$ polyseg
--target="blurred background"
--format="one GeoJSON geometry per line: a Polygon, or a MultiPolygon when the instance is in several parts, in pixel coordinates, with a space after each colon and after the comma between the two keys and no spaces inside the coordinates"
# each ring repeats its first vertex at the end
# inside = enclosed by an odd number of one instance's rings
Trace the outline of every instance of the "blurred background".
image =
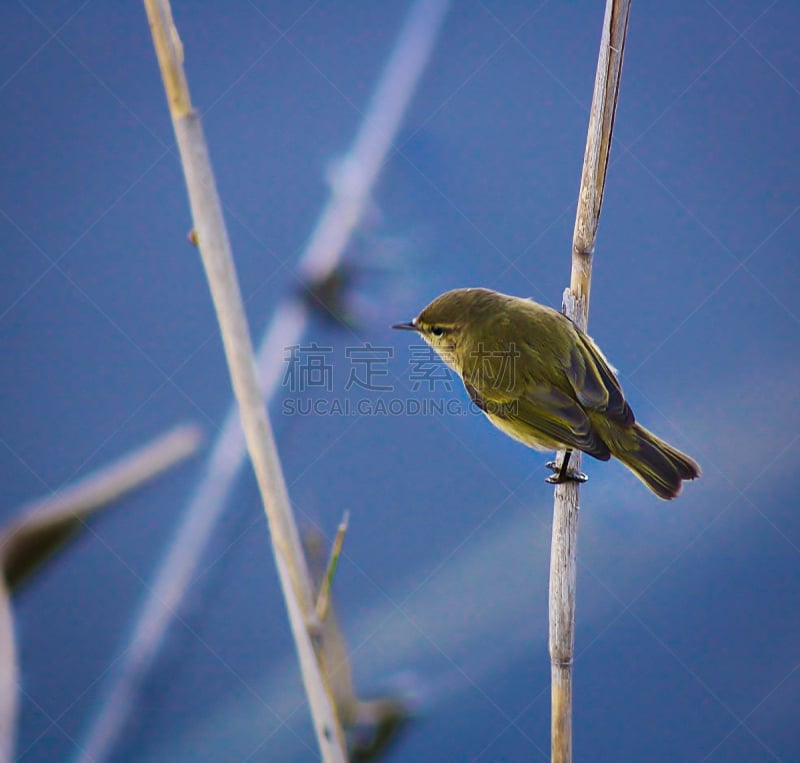
{"type": "MultiPolygon", "coordinates": [[[[614,364],[639,420],[699,460],[705,473],[671,504],[660,502],[619,464],[584,461],[591,480],[581,491],[574,719],[576,761],[800,761],[800,512],[798,368],[800,57],[796,39],[800,10],[793,2],[633,3],[613,147],[594,266],[590,331],[614,364]]],[[[541,455],[510,441],[473,411],[460,384],[420,377],[419,342],[388,327],[409,319],[442,290],[483,285],[557,306],[569,277],[571,239],[604,4],[600,2],[466,2],[453,3],[362,221],[347,250],[346,326],[317,309],[297,351],[274,359],[282,382],[269,405],[298,522],[331,537],[345,509],[351,517],[334,591],[359,690],[365,696],[402,692],[414,698],[415,715],[384,760],[514,762],[549,759],[548,566],[552,497],[541,455]],[[324,360],[325,384],[300,384],[296,364],[324,360]],[[451,403],[451,410],[418,412],[408,401],[451,403]]],[[[56,489],[183,420],[198,421],[213,442],[231,402],[229,378],[198,252],[185,239],[191,225],[185,189],[144,10],[140,3],[4,2],[5,42],[0,50],[0,352],[0,520],[9,519],[23,502],[56,489]]],[[[283,297],[303,291],[295,266],[362,120],[410,6],[407,2],[174,3],[193,100],[202,115],[254,336],[259,337],[283,297]]],[[[186,599],[113,751],[113,761],[313,761],[317,754],[254,479],[248,466],[201,558],[186,599]]],[[[26,763],[77,759],[106,694],[138,612],[208,461],[206,452],[107,512],[14,598],[22,684],[18,755],[26,763]]]]}

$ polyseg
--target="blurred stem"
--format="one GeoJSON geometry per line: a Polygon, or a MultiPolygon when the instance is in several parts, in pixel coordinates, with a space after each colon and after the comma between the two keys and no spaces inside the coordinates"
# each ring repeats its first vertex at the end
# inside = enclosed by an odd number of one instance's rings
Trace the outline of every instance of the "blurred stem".
{"type": "MultiPolygon", "coordinates": [[[[570,287],[564,293],[563,312],[582,330],[587,328],[591,280],[592,259],[602,203],[616,108],[630,5],[630,0],[607,0],[580,187],[573,241],[570,287]]],[[[549,645],[551,664],[551,759],[553,763],[569,763],[572,759],[572,672],[574,648],[577,536],[579,504],[579,483],[570,481],[556,486],[554,497],[554,515],[552,533],[549,602],[550,622],[549,645]]],[[[570,468],[580,470],[580,451],[572,453],[570,468]]]]}
{"type": "Polygon", "coordinates": [[[341,553],[344,537],[349,521],[349,512],[345,512],[342,520],[337,530],[331,550],[330,558],[325,572],[321,582],[316,604],[316,613],[317,617],[320,622],[324,621],[327,614],[332,583],[341,553]]]}
{"type": "Polygon", "coordinates": [[[171,15],[168,0],[144,0],[148,15],[182,161],[200,251],[218,319],[232,383],[239,407],[242,426],[267,516],[275,559],[321,754],[324,763],[344,763],[346,759],[344,737],[311,634],[317,631],[311,580],[293,516],[273,434],[260,393],[255,360],[237,276],[199,116],[192,109],[183,68],[183,52],[171,15]]]}
{"type": "Polygon", "coordinates": [[[18,695],[19,691],[18,670],[15,645],[15,638],[11,608],[10,593],[4,578],[0,574],[0,763],[11,763],[14,757],[14,751],[18,710],[18,695]]]}
{"type": "Polygon", "coordinates": [[[181,425],[171,430],[106,467],[91,473],[77,482],[46,497],[29,503],[20,509],[18,515],[0,529],[0,763],[8,763],[13,759],[18,709],[19,679],[10,596],[12,591],[80,528],[88,515],[122,495],[144,484],[193,453],[202,440],[199,428],[192,425],[181,425]]]}
{"type": "Polygon", "coordinates": [[[196,451],[202,439],[200,429],[193,425],[180,425],[113,463],[46,497],[32,501],[21,508],[17,516],[0,530],[0,567],[10,590],[14,588],[70,536],[90,513],[154,478],[196,451]]]}

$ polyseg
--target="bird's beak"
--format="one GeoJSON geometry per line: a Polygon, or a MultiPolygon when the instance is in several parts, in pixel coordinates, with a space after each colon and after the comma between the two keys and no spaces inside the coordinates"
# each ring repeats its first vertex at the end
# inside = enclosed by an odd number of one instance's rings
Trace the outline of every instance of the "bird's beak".
{"type": "Polygon", "coordinates": [[[395,329],[406,330],[417,331],[417,328],[413,322],[406,322],[408,323],[403,323],[392,325],[391,328],[395,329]]]}

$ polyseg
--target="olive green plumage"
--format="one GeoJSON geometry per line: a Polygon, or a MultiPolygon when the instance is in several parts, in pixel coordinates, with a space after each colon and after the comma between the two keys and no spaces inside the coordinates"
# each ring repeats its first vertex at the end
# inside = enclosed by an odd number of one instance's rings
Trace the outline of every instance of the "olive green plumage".
{"type": "Polygon", "coordinates": [[[461,377],[470,396],[495,426],[528,446],[543,450],[575,448],[603,461],[615,456],[661,498],[672,499],[680,493],[683,481],[697,478],[700,474],[699,464],[637,424],[612,368],[592,339],[558,311],[528,300],[477,288],[448,291],[433,301],[410,323],[396,326],[417,331],[461,377]]]}

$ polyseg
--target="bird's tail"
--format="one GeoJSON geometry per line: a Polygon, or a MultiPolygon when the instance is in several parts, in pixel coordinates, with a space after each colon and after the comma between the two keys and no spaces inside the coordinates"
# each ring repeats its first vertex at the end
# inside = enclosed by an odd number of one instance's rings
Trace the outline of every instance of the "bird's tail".
{"type": "Polygon", "coordinates": [[[681,492],[682,480],[691,480],[700,476],[701,472],[699,465],[691,458],[662,440],[639,424],[633,426],[633,437],[618,449],[614,448],[612,453],[625,465],[652,491],[661,498],[667,500],[674,498],[681,492]]]}

